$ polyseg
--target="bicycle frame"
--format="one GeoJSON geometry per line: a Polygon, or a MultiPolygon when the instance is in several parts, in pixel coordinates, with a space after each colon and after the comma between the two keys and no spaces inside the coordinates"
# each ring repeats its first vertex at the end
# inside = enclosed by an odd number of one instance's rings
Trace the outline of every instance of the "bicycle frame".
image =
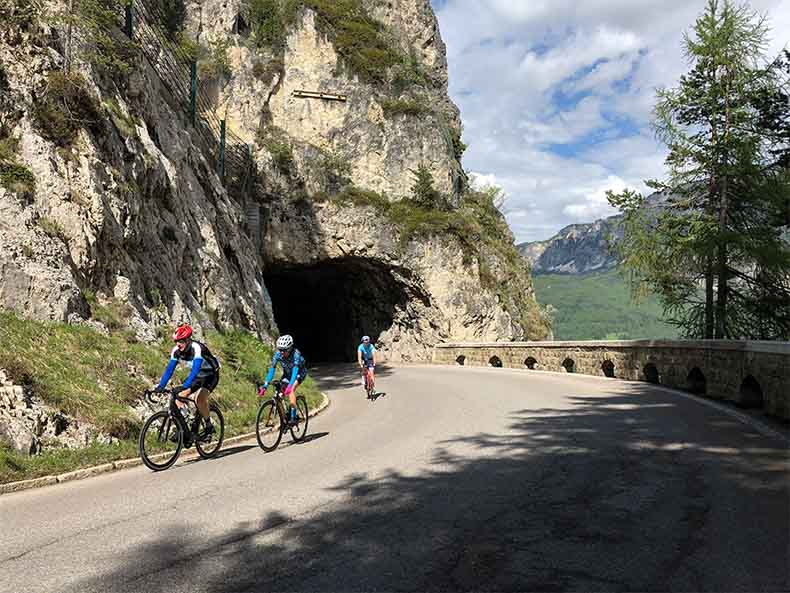
{"type": "Polygon", "coordinates": [[[165,389],[161,391],[155,391],[145,390],[145,396],[148,401],[153,404],[159,404],[152,396],[156,393],[161,393],[169,396],[169,400],[167,406],[168,411],[171,419],[178,423],[185,435],[192,432],[189,426],[187,425],[186,420],[180,412],[179,408],[176,404],[176,400],[187,404],[197,405],[195,401],[189,397],[180,396],[174,393],[172,389],[165,389]]]}

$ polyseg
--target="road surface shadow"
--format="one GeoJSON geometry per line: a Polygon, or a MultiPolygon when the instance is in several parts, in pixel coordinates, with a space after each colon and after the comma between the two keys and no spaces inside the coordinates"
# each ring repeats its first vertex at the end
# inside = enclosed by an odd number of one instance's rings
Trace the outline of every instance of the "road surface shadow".
{"type": "Polygon", "coordinates": [[[328,436],[331,433],[327,432],[320,432],[316,433],[312,433],[305,436],[301,441],[293,442],[292,445],[302,445],[307,444],[324,437],[328,436]]]}
{"type": "Polygon", "coordinates": [[[175,584],[187,591],[242,592],[277,590],[354,591],[370,590],[493,591],[782,591],[790,589],[790,569],[787,564],[789,509],[787,444],[757,436],[742,425],[726,431],[729,417],[708,409],[697,409],[669,394],[635,386],[615,387],[611,396],[569,395],[570,408],[531,407],[508,413],[502,432],[462,435],[436,442],[432,460],[418,472],[390,471],[384,475],[353,474],[326,488],[338,492],[337,502],[317,509],[294,509],[293,517],[264,512],[256,523],[244,523],[216,538],[198,539],[189,525],[174,523],[167,537],[140,545],[123,558],[123,568],[80,582],[75,591],[139,591],[171,593],[175,584]]]}
{"type": "MultiPolygon", "coordinates": [[[[319,388],[324,391],[339,390],[359,387],[362,391],[361,370],[355,363],[339,364],[333,363],[331,364],[320,364],[310,368],[310,372],[319,388]]],[[[387,377],[391,375],[393,370],[385,365],[377,365],[375,369],[376,382],[382,377],[387,377]]]]}
{"type": "MultiPolygon", "coordinates": [[[[226,449],[222,449],[213,457],[209,459],[214,460],[219,459],[230,456],[247,451],[253,448],[257,448],[257,445],[241,445],[232,447],[226,449]]],[[[193,463],[202,459],[196,458],[185,462],[188,463],[193,463]]]]}

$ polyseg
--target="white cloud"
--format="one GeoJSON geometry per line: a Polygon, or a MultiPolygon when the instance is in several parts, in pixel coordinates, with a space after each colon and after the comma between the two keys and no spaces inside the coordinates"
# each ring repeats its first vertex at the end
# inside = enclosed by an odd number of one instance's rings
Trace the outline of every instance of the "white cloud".
{"type": "MultiPolygon", "coordinates": [[[[478,172],[479,178],[502,186],[509,196],[504,209],[518,241],[546,238],[571,222],[588,221],[611,212],[605,199],[605,190],[632,187],[646,191],[642,180],[662,175],[665,150],[653,137],[648,127],[657,86],[674,86],[686,68],[681,46],[682,33],[690,28],[705,4],[702,0],[470,0],[447,0],[437,12],[442,35],[448,47],[451,95],[461,109],[468,149],[463,161],[466,168],[478,172]]],[[[751,0],[753,8],[768,14],[775,33],[771,51],[775,53],[790,40],[790,0],[751,0]]]]}

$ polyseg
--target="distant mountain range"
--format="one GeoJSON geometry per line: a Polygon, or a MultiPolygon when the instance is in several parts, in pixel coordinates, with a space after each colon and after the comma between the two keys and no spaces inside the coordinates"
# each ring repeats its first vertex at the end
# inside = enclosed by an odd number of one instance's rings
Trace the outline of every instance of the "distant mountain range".
{"type": "MultiPolygon", "coordinates": [[[[586,224],[576,224],[565,227],[549,240],[523,243],[516,247],[530,261],[537,299],[541,304],[551,306],[555,339],[566,340],[663,338],[677,338],[677,329],[662,322],[662,308],[658,299],[654,295],[639,303],[633,301],[628,283],[617,270],[619,260],[610,250],[610,244],[615,245],[622,237],[623,215],[617,215],[586,224]]],[[[653,194],[647,198],[647,208],[660,208],[666,199],[660,194],[653,194]]]]}
{"type": "MultiPolygon", "coordinates": [[[[556,235],[545,241],[527,242],[517,245],[519,252],[529,260],[533,274],[556,274],[579,275],[595,272],[603,272],[616,268],[619,260],[610,250],[610,244],[616,244],[622,237],[622,215],[616,215],[589,223],[574,224],[561,229],[556,235]]],[[[650,208],[659,206],[666,200],[662,194],[654,193],[645,200],[650,208]]]]}

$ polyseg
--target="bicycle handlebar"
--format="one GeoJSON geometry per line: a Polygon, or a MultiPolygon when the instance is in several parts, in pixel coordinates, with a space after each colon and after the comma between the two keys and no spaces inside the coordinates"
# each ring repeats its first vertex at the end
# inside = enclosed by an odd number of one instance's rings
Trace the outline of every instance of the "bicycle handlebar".
{"type": "Polygon", "coordinates": [[[175,393],[174,393],[173,389],[166,388],[161,390],[150,390],[146,389],[144,392],[144,396],[146,400],[153,404],[157,404],[158,403],[152,395],[158,394],[162,394],[170,396],[170,397],[185,403],[190,403],[194,401],[190,398],[181,396],[175,393]]]}

